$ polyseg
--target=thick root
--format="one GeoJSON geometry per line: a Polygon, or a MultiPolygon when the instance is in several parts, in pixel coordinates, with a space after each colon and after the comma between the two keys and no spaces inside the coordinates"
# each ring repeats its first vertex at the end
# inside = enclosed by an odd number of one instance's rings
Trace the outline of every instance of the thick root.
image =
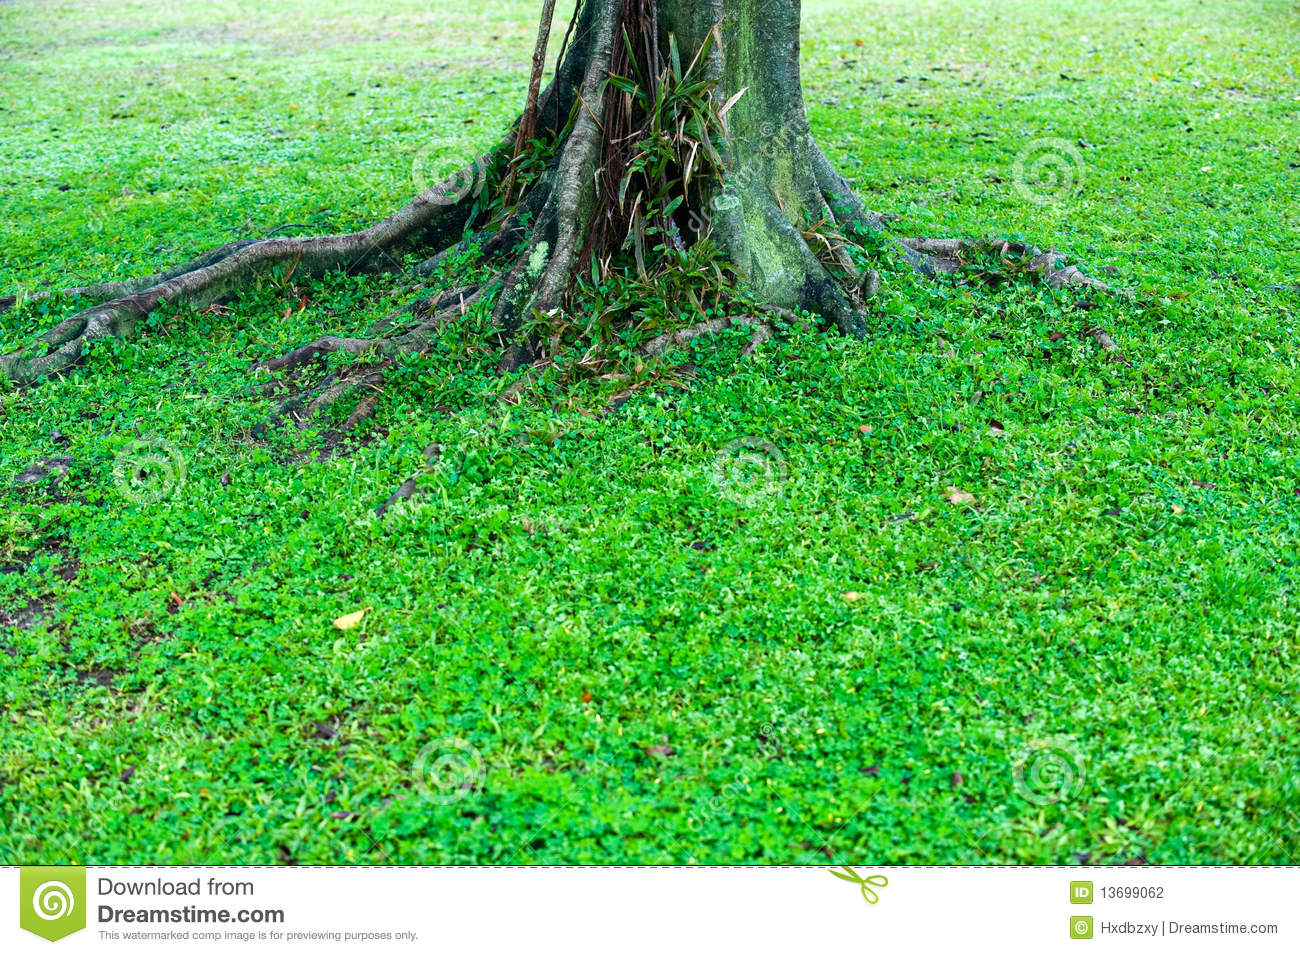
{"type": "MultiPolygon", "coordinates": [[[[1084,273],[1059,253],[1018,242],[999,242],[986,240],[979,243],[961,239],[906,238],[898,240],[911,256],[910,263],[926,274],[955,274],[968,267],[971,260],[983,250],[995,249],[1004,260],[1021,267],[1052,289],[1074,287],[1131,298],[1135,295],[1132,290],[1117,289],[1084,273]]],[[[1096,325],[1089,325],[1080,332],[1080,336],[1093,339],[1112,361],[1130,365],[1111,336],[1096,325]]]]}
{"type": "MultiPolygon", "coordinates": [[[[186,274],[212,265],[249,246],[256,244],[257,240],[242,240],[219,247],[185,264],[153,275],[120,281],[54,290],[43,290],[24,295],[20,298],[25,304],[47,300],[55,295],[71,298],[82,298],[98,304],[128,297],[186,274]]],[[[19,296],[0,297],[0,313],[4,313],[18,303],[19,296]]]]}
{"type": "MultiPolygon", "coordinates": [[[[282,403],[273,417],[294,420],[300,428],[306,427],[318,413],[359,388],[371,389],[350,417],[346,429],[373,414],[383,371],[400,355],[424,352],[435,335],[451,323],[465,316],[469,307],[480,299],[482,292],[478,287],[466,287],[448,291],[417,302],[386,319],[381,325],[391,328],[397,318],[409,312],[418,321],[379,337],[352,338],[325,336],[274,359],[254,365],[252,371],[291,372],[335,353],[372,356],[373,362],[330,374],[282,403]],[[309,400],[303,396],[309,392],[315,396],[309,400]]],[[[269,382],[270,391],[283,382],[269,382]]]]}
{"type": "Polygon", "coordinates": [[[389,365],[386,361],[355,370],[348,376],[329,374],[313,387],[282,403],[273,418],[292,421],[301,430],[311,425],[319,413],[349,395],[359,390],[366,391],[345,424],[343,430],[348,430],[360,421],[373,415],[381,390],[383,373],[389,365]]]}
{"type": "Polygon", "coordinates": [[[1089,326],[1081,331],[1080,336],[1090,338],[1098,344],[1111,360],[1131,367],[1131,363],[1127,360],[1111,336],[1104,330],[1096,326],[1089,326]]]}
{"type": "Polygon", "coordinates": [[[870,233],[881,229],[889,221],[900,218],[869,210],[855,192],[852,187],[827,158],[813,140],[811,144],[814,172],[825,201],[838,222],[853,231],[860,233],[870,233]]]}
{"type": "Polygon", "coordinates": [[[660,357],[671,348],[699,338],[714,335],[733,327],[752,327],[755,331],[743,354],[746,358],[760,345],[774,335],[775,329],[770,321],[758,317],[742,315],[735,315],[711,319],[692,326],[663,334],[651,340],[641,347],[641,352],[648,357],[660,357]]]}
{"type": "Polygon", "coordinates": [[[254,370],[263,370],[271,372],[290,370],[308,362],[336,352],[343,352],[359,355],[380,346],[380,341],[369,339],[329,337],[323,337],[310,344],[298,348],[279,358],[256,365],[254,370]]]}
{"type": "Polygon", "coordinates": [[[983,248],[995,248],[1005,260],[1022,264],[1026,271],[1034,273],[1050,288],[1059,289],[1069,286],[1081,287],[1104,293],[1133,297],[1132,290],[1118,289],[1087,275],[1060,253],[1017,242],[988,240],[977,242],[961,239],[906,238],[898,240],[911,252],[923,257],[932,270],[947,274],[953,274],[967,267],[971,259],[983,248]]]}
{"type": "Polygon", "coordinates": [[[398,212],[366,230],[337,236],[275,238],[227,245],[182,267],[142,279],[83,288],[79,291],[95,299],[129,289],[137,289],[75,314],[38,339],[32,347],[0,357],[0,379],[17,386],[29,385],[74,366],[91,340],[106,337],[130,337],[138,321],[164,302],[201,308],[231,296],[269,268],[286,265],[291,273],[314,277],[329,271],[373,269],[385,262],[400,264],[402,253],[427,243],[441,248],[451,244],[467,225],[477,197],[461,192],[468,176],[478,176],[478,163],[429,189],[398,212]]]}
{"type": "MultiPolygon", "coordinates": [[[[527,247],[507,274],[493,315],[494,323],[511,336],[527,316],[537,312],[549,312],[559,307],[570,288],[578,257],[584,247],[592,213],[596,206],[596,172],[601,158],[604,91],[618,18],[614,7],[601,4],[592,8],[598,12],[593,28],[592,56],[579,93],[580,107],[557,161],[527,247]]],[[[512,370],[504,359],[500,370],[512,370]]]]}
{"type": "MultiPolygon", "coordinates": [[[[819,314],[834,324],[842,334],[863,338],[868,332],[868,320],[860,292],[861,274],[834,239],[817,230],[804,231],[783,211],[776,196],[760,185],[750,185],[723,203],[714,226],[729,257],[745,278],[748,295],[775,308],[791,311],[805,310],[819,314]],[[809,241],[817,241],[827,258],[820,258],[809,241]]],[[[820,225],[836,228],[835,222],[827,217],[820,225]]],[[[820,210],[829,215],[825,206],[820,210]]]]}

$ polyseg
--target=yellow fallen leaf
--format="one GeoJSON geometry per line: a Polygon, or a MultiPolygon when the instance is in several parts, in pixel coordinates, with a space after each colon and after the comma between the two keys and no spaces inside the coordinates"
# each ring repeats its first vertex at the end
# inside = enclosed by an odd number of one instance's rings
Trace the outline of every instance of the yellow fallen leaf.
{"type": "Polygon", "coordinates": [[[351,630],[358,626],[371,608],[369,607],[340,617],[333,621],[333,626],[341,630],[351,630]]]}
{"type": "Polygon", "coordinates": [[[850,591],[843,594],[843,599],[850,603],[855,602],[861,599],[863,595],[860,592],[850,591]]]}

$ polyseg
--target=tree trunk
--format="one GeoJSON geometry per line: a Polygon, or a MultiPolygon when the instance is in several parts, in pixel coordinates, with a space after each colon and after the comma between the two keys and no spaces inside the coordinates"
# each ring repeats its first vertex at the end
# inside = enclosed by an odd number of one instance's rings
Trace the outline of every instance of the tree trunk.
{"type": "Polygon", "coordinates": [[[843,180],[832,169],[811,136],[804,107],[799,69],[800,0],[587,0],[574,33],[579,42],[569,54],[552,110],[552,123],[570,108],[575,89],[583,106],[558,162],[557,187],[539,217],[529,250],[510,275],[496,315],[507,328],[523,314],[560,307],[574,270],[590,259],[613,256],[626,242],[629,225],[653,212],[617,204],[622,161],[645,129],[645,111],[625,108],[625,94],[605,81],[632,61],[641,86],[679,85],[683,75],[707,84],[718,111],[731,104],[715,129],[723,163],[680,189],[680,204],[674,212],[672,241],[688,244],[712,236],[721,245],[749,297],[783,310],[808,309],[833,320],[844,333],[861,334],[866,328],[855,297],[858,277],[838,235],[838,216],[861,217],[864,211],[843,180]]]}
{"type": "Polygon", "coordinates": [[[862,334],[866,329],[855,295],[857,274],[837,237],[837,224],[868,226],[862,206],[824,156],[809,130],[800,79],[800,0],[668,0],[659,4],[661,29],[689,38],[685,47],[698,50],[718,23],[722,45],[710,47],[709,76],[717,81],[722,99],[740,96],[726,118],[727,169],[719,182],[713,184],[702,217],[711,219],[723,245],[753,298],[787,309],[805,308],[834,319],[845,333],[862,334]],[[847,289],[828,274],[827,257],[841,270],[840,280],[850,279],[847,289]],[[811,244],[808,233],[831,241],[811,244]]]}
{"type": "MultiPolygon", "coordinates": [[[[230,295],[260,272],[281,265],[306,278],[334,269],[381,270],[414,250],[430,256],[416,273],[428,274],[453,251],[500,265],[495,279],[480,286],[451,290],[414,304],[361,338],[322,338],[260,367],[286,371],[338,350],[372,355],[349,380],[372,385],[395,353],[423,348],[432,336],[475,304],[492,306],[496,338],[504,342],[503,372],[546,358],[537,325],[571,307],[585,277],[634,276],[652,284],[662,262],[701,249],[718,249],[731,272],[728,288],[750,313],[679,329],[684,338],[731,324],[756,325],[754,346],[772,333],[753,313],[807,310],[851,336],[866,332],[863,304],[879,277],[854,265],[843,235],[881,227],[825,158],[809,131],[800,84],[800,0],[581,0],[550,86],[536,95],[553,3],[548,2],[525,112],[496,148],[451,178],[424,191],[389,219],[349,235],[235,242],[166,273],[66,291],[97,303],[65,320],[25,351],[0,357],[0,376],[25,386],[77,363],[87,341],[100,336],[127,336],[160,301],[205,306],[230,295]]],[[[962,259],[964,244],[904,239],[897,247],[921,270],[952,271],[962,259]]],[[[1102,286],[1048,253],[1020,245],[1016,250],[1051,283],[1102,286]]],[[[309,413],[348,391],[349,379],[329,378],[295,409],[309,413]]],[[[646,354],[662,352],[670,333],[645,344],[646,354]]]]}

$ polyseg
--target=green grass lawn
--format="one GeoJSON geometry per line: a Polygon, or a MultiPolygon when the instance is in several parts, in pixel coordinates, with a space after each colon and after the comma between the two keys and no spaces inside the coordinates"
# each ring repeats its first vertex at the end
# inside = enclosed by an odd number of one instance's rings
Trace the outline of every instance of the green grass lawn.
{"type": "MultiPolygon", "coordinates": [[[[901,215],[899,233],[1031,237],[1149,294],[1081,312],[1073,296],[1022,283],[978,289],[888,270],[870,339],[853,341],[791,329],[744,363],[744,332],[677,350],[616,414],[603,415],[610,385],[541,380],[503,410],[482,314],[389,377],[376,420],[344,445],[267,421],[272,401],[247,391],[250,365],[327,332],[360,332],[392,308],[391,278],[267,281],[226,310],[165,314],[133,343],[97,343],[84,368],[0,403],[0,863],[542,862],[1279,863],[1300,861],[1300,643],[1296,583],[1300,520],[1300,51],[1300,10],[1287,0],[1080,0],[1076,2],[805,2],[805,83],[814,130],[874,208],[901,215]],[[1015,175],[1045,139],[1070,163],[1070,186],[1044,200],[1015,175]],[[377,520],[373,510],[442,447],[420,495],[377,520]],[[1078,331],[1103,324],[1131,364],[1112,363],[1078,331]],[[130,479],[143,466],[160,479],[150,488],[130,479]],[[353,630],[332,622],[365,609],[353,630]]],[[[0,4],[0,293],[147,273],[234,238],[355,228],[407,199],[416,169],[451,169],[492,142],[521,105],[538,4],[522,0],[299,0],[181,4],[19,1],[0,4]]],[[[67,306],[42,302],[0,317],[0,352],[25,344],[67,306]]]]}

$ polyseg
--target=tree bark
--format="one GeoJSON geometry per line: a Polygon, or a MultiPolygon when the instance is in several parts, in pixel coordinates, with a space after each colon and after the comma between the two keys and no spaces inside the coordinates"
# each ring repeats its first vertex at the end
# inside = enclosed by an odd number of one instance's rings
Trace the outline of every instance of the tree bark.
{"type": "MultiPolygon", "coordinates": [[[[479,303],[491,303],[496,339],[506,343],[500,369],[508,372],[539,358],[538,342],[528,325],[572,306],[579,276],[646,273],[648,255],[710,243],[720,249],[744,298],[775,314],[815,313],[845,334],[860,336],[868,330],[864,304],[880,282],[875,272],[862,273],[847,251],[844,235],[880,229],[882,218],[869,213],[820,150],[809,129],[800,79],[800,0],[580,0],[553,81],[538,95],[536,63],[523,114],[492,151],[443,183],[433,186],[385,221],[350,235],[236,242],[157,276],[68,290],[92,303],[20,352],[0,357],[0,378],[20,387],[68,369],[93,337],[128,336],[161,301],[201,306],[225,299],[266,269],[283,266],[306,278],[334,269],[387,269],[412,250],[429,256],[416,274],[428,274],[450,254],[472,252],[500,267],[486,284],[417,302],[367,335],[325,337],[259,367],[286,372],[338,350],[375,356],[355,377],[371,385],[393,354],[424,347],[432,335],[479,303]],[[646,157],[667,148],[671,159],[652,174],[646,157]],[[537,159],[542,171],[521,179],[521,160],[537,159]]],[[[920,271],[949,272],[959,269],[966,246],[958,241],[890,240],[920,271]]],[[[1035,268],[1054,285],[1077,284],[1106,289],[1051,253],[1033,249],[1035,268]]],[[[755,325],[754,347],[771,334],[770,325],[729,319],[725,323],[755,325]]],[[[554,4],[547,0],[538,45],[544,51],[554,4]]],[[[346,382],[329,378],[321,391],[332,398],[347,392],[346,382]]],[[[679,329],[685,341],[708,322],[679,329]]]]}
{"type": "Polygon", "coordinates": [[[717,82],[722,100],[740,96],[726,118],[727,173],[708,189],[701,217],[713,227],[752,297],[783,309],[809,309],[835,321],[842,332],[861,335],[866,331],[864,315],[852,296],[858,277],[848,257],[830,250],[843,274],[837,281],[821,258],[826,250],[809,242],[808,232],[823,231],[834,241],[841,222],[847,227],[866,213],[846,183],[831,167],[811,134],[805,110],[800,73],[800,0],[659,0],[661,30],[677,34],[679,47],[701,49],[716,28],[723,42],[710,48],[709,77],[717,82]]]}

